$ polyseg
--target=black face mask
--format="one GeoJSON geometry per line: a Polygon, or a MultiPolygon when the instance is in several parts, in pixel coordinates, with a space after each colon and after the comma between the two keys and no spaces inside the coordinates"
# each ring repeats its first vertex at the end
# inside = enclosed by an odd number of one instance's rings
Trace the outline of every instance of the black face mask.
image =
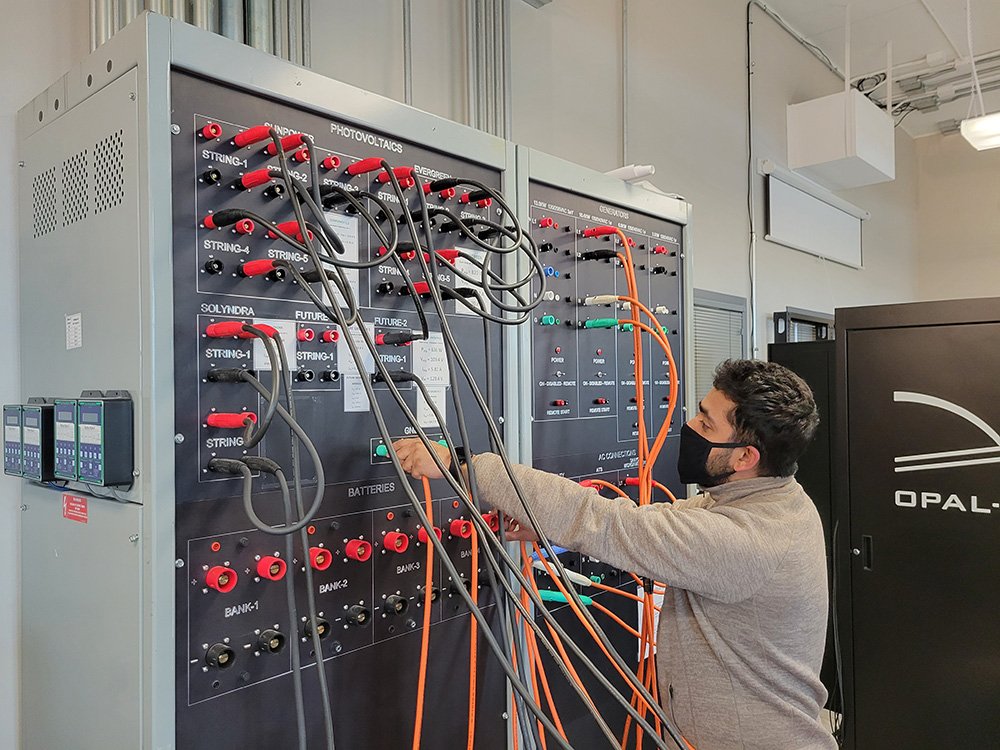
{"type": "Polygon", "coordinates": [[[712,448],[736,448],[745,447],[750,444],[737,442],[717,443],[711,442],[691,428],[688,424],[684,424],[681,430],[681,434],[677,466],[680,480],[682,484],[696,484],[702,487],[712,487],[724,483],[735,471],[730,470],[717,474],[711,474],[707,466],[709,455],[712,448]]]}

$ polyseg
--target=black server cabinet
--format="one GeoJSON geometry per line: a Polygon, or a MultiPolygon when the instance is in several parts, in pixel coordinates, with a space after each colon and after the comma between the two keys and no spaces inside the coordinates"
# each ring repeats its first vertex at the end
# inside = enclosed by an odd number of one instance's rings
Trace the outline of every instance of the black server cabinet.
{"type": "Polygon", "coordinates": [[[831,710],[840,711],[840,706],[835,653],[833,591],[834,538],[835,524],[833,509],[833,423],[836,374],[835,363],[835,342],[832,340],[769,344],[768,360],[787,367],[804,379],[813,391],[820,419],[815,437],[798,462],[796,477],[816,506],[823,525],[830,576],[831,606],[828,623],[826,646],[821,669],[821,679],[829,694],[826,706],[831,710]]]}
{"type": "Polygon", "coordinates": [[[841,309],[836,316],[837,382],[836,498],[843,531],[840,599],[847,695],[847,747],[862,750],[889,748],[1000,748],[1000,405],[997,376],[1000,371],[1000,298],[841,309]]]}

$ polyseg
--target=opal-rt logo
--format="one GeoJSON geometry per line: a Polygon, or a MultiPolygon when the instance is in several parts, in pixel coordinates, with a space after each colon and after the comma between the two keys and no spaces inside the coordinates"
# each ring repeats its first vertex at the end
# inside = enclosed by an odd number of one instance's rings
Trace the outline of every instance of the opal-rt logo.
{"type": "Polygon", "coordinates": [[[987,437],[992,444],[976,448],[899,456],[894,459],[896,465],[894,471],[899,473],[950,468],[996,463],[1000,463],[1000,434],[981,418],[965,408],[941,398],[919,393],[903,391],[895,391],[892,399],[898,403],[915,403],[938,408],[958,416],[975,426],[987,437]]]}
{"type": "MultiPolygon", "coordinates": [[[[895,391],[892,399],[898,403],[914,403],[938,408],[960,417],[976,427],[987,437],[992,444],[974,448],[898,456],[894,460],[896,473],[950,469],[1000,462],[1000,434],[984,420],[965,408],[938,397],[907,391],[895,391]]],[[[906,508],[937,508],[944,511],[952,510],[987,515],[1000,508],[1000,502],[982,501],[978,495],[912,490],[895,490],[895,506],[906,508]]]]}

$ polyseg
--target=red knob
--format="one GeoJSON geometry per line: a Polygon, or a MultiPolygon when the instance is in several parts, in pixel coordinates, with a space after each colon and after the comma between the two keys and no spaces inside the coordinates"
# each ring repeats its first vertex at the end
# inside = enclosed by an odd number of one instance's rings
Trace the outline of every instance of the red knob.
{"type": "MultiPolygon", "coordinates": [[[[300,230],[300,226],[297,220],[291,220],[275,225],[278,230],[294,237],[301,242],[303,238],[300,230]]],[[[274,232],[269,229],[267,237],[274,239],[279,236],[274,232]]],[[[309,235],[310,239],[314,239],[314,235],[310,230],[309,235]]]]}
{"type": "Polygon", "coordinates": [[[292,160],[296,162],[301,163],[308,162],[310,158],[309,151],[303,148],[299,150],[292,154],[292,160]]]}
{"type": "MultiPolygon", "coordinates": [[[[425,528],[422,527],[418,530],[417,535],[418,541],[426,545],[429,541],[429,536],[425,528]]],[[[434,531],[439,540],[442,538],[442,532],[440,528],[435,526],[434,531]]]]}
{"type": "Polygon", "coordinates": [[[452,187],[439,192],[439,197],[444,200],[447,200],[455,197],[456,193],[456,189],[452,187]]]}
{"type": "Polygon", "coordinates": [[[463,519],[456,519],[450,522],[449,530],[451,535],[464,539],[467,539],[471,537],[473,532],[473,527],[470,521],[463,519]]]}
{"type": "Polygon", "coordinates": [[[594,403],[598,405],[604,405],[608,403],[608,399],[603,397],[599,397],[595,399],[594,398],[594,403]]]}
{"type": "Polygon", "coordinates": [[[586,479],[578,482],[579,485],[586,488],[595,488],[596,486],[593,481],[594,480],[586,479]]]}
{"type": "Polygon", "coordinates": [[[479,200],[476,204],[478,208],[485,208],[491,206],[493,201],[491,197],[479,200]]]}
{"type": "Polygon", "coordinates": [[[349,175],[354,176],[374,171],[382,168],[382,161],[381,157],[370,157],[351,164],[346,168],[349,175]]]}
{"type": "Polygon", "coordinates": [[[268,274],[275,270],[275,261],[271,260],[263,259],[261,260],[247,261],[239,267],[238,272],[241,276],[248,277],[260,276],[268,274]]]}
{"type": "MultiPolygon", "coordinates": [[[[287,152],[298,147],[303,145],[305,141],[305,136],[300,133],[295,133],[281,138],[280,141],[283,151],[287,152]]],[[[273,156],[277,154],[277,148],[273,142],[266,147],[265,152],[269,155],[273,156]]]]}
{"type": "Polygon", "coordinates": [[[298,341],[303,342],[312,342],[315,338],[315,333],[313,329],[309,328],[302,328],[297,331],[296,337],[298,341]]]}
{"type": "Polygon", "coordinates": [[[384,545],[385,549],[392,552],[401,553],[405,552],[408,548],[409,541],[409,537],[404,533],[392,531],[385,534],[384,541],[384,545]]]}
{"type": "Polygon", "coordinates": [[[564,399],[557,399],[553,401],[552,402],[552,406],[558,407],[562,407],[567,405],[568,402],[564,399]]]}
{"type": "Polygon", "coordinates": [[[450,263],[454,263],[457,259],[460,251],[457,249],[442,249],[435,251],[438,257],[450,263]]]}
{"type": "Polygon", "coordinates": [[[246,323],[242,321],[226,321],[212,324],[206,327],[205,335],[212,338],[226,338],[235,337],[244,339],[255,338],[254,334],[243,330],[245,325],[252,325],[266,334],[272,336],[278,332],[272,326],[265,324],[246,323]]]}
{"type": "Polygon", "coordinates": [[[321,333],[321,341],[324,343],[336,343],[339,339],[339,331],[333,330],[326,330],[321,333]]]}
{"type": "Polygon", "coordinates": [[[257,564],[257,573],[259,577],[269,580],[276,581],[281,580],[285,575],[287,569],[287,565],[284,560],[273,556],[262,556],[257,564]]]}
{"type": "Polygon", "coordinates": [[[233,143],[240,148],[256,143],[270,137],[270,130],[269,126],[263,125],[252,127],[237,134],[233,139],[233,143]]]}
{"type": "Polygon", "coordinates": [[[210,140],[218,138],[222,135],[222,127],[218,124],[214,122],[209,122],[201,129],[200,134],[203,138],[210,140]]]}
{"type": "Polygon", "coordinates": [[[211,427],[225,429],[242,429],[246,427],[248,421],[256,425],[257,419],[257,415],[252,412],[226,413],[218,412],[212,412],[206,418],[206,424],[211,427]]]}
{"type": "Polygon", "coordinates": [[[234,226],[236,232],[245,235],[251,234],[255,230],[255,225],[253,221],[247,218],[239,220],[234,226]]]}
{"type": "Polygon", "coordinates": [[[658,245],[653,247],[651,251],[654,254],[665,254],[668,252],[668,248],[663,245],[658,245]]]}
{"type": "Polygon", "coordinates": [[[348,541],[345,547],[345,555],[349,558],[361,562],[367,561],[372,556],[372,546],[370,542],[359,539],[355,539],[348,541]]]}
{"type": "Polygon", "coordinates": [[[495,533],[499,531],[500,527],[500,520],[497,513],[485,513],[481,516],[487,523],[491,531],[495,533]]]}
{"type": "Polygon", "coordinates": [[[330,170],[335,169],[339,167],[341,163],[340,157],[333,155],[335,156],[329,156],[323,159],[321,163],[322,168],[326,170],[330,170]]]}
{"type": "Polygon", "coordinates": [[[270,183],[272,178],[269,170],[265,168],[245,173],[241,176],[238,182],[243,188],[248,190],[258,186],[270,183]]]}
{"type": "Polygon", "coordinates": [[[639,486],[640,482],[638,477],[625,477],[625,486],[639,486]]]}
{"type": "Polygon", "coordinates": [[[543,217],[539,222],[539,228],[558,228],[558,225],[553,218],[549,217],[543,217]]]}
{"type": "Polygon", "coordinates": [[[237,584],[238,578],[236,571],[230,568],[223,566],[213,566],[207,571],[205,581],[207,586],[222,593],[227,593],[233,589],[237,584]]]}
{"type": "MultiPolygon", "coordinates": [[[[413,167],[397,167],[391,170],[403,187],[402,181],[411,180],[410,186],[413,186],[412,177],[413,167]]],[[[388,173],[383,171],[375,178],[379,183],[384,184],[388,183],[390,179],[388,173]]]]}
{"type": "Polygon", "coordinates": [[[603,225],[602,226],[594,227],[583,230],[583,236],[588,238],[613,234],[617,231],[613,226],[603,225]]]}
{"type": "Polygon", "coordinates": [[[430,291],[428,282],[422,281],[413,283],[414,292],[415,290],[418,295],[429,295],[430,291]]]}
{"type": "Polygon", "coordinates": [[[213,215],[210,213],[203,218],[202,223],[206,228],[211,229],[215,229],[219,228],[214,221],[213,215]]]}
{"type": "Polygon", "coordinates": [[[329,550],[319,547],[310,547],[309,554],[310,564],[314,569],[322,571],[328,569],[332,563],[333,558],[329,550]]]}

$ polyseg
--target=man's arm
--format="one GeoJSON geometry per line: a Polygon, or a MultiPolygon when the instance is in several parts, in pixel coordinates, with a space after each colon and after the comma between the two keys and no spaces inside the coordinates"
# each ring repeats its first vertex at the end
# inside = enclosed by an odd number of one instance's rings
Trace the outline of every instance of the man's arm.
{"type": "MultiPolygon", "coordinates": [[[[776,567],[785,551],[774,544],[773,536],[763,533],[756,518],[738,509],[674,508],[665,502],[641,507],[624,498],[607,498],[568,479],[517,464],[513,470],[543,533],[562,546],[591,555],[605,562],[723,602],[736,602],[751,596],[776,567]]],[[[472,459],[482,500],[525,523],[527,517],[499,457],[492,454],[481,454],[472,459]]]]}
{"type": "MultiPolygon", "coordinates": [[[[517,464],[512,467],[543,533],[562,546],[588,554],[610,564],[719,601],[734,602],[750,597],[776,568],[785,551],[779,534],[766,534],[765,521],[737,508],[706,508],[696,501],[675,508],[664,502],[641,507],[624,498],[607,498],[568,479],[517,464]]],[[[524,523],[527,517],[499,456],[487,453],[474,456],[474,470],[482,499],[524,523]]],[[[406,439],[393,443],[404,469],[416,478],[440,479],[441,473],[420,440],[406,439]]],[[[451,465],[448,449],[438,445],[432,446],[445,466],[451,465]]]]}

